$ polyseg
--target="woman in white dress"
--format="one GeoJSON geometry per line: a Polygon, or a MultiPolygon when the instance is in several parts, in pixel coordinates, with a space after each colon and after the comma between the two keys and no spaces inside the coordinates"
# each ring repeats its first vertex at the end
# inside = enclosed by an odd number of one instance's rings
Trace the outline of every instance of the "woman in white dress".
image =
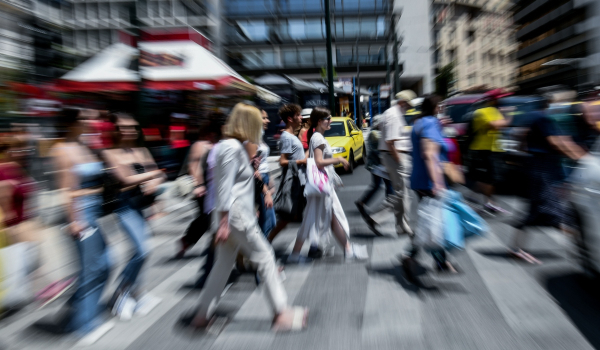
{"type": "Polygon", "coordinates": [[[341,184],[341,180],[334,170],[334,165],[342,163],[346,170],[350,164],[343,158],[334,158],[331,148],[324,136],[325,131],[330,130],[331,114],[329,109],[318,107],[312,110],[310,118],[311,127],[306,135],[309,140],[309,158],[314,158],[316,166],[321,170],[325,169],[329,177],[332,187],[329,195],[307,197],[307,203],[304,213],[304,219],[298,232],[296,242],[288,261],[293,263],[300,260],[299,252],[307,239],[322,246],[329,242],[329,233],[332,232],[339,244],[343,247],[346,259],[353,260],[360,260],[368,258],[365,247],[349,243],[349,224],[334,188],[336,184],[341,184]]]}

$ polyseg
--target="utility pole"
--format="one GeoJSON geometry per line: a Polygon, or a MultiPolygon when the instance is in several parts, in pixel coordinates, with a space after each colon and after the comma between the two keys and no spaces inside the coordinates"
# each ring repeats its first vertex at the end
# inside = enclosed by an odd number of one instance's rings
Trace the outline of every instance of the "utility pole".
{"type": "Polygon", "coordinates": [[[329,100],[329,107],[333,115],[336,115],[335,100],[334,92],[333,71],[332,43],[331,33],[330,8],[330,0],[324,0],[326,33],[327,63],[327,76],[328,80],[329,100]]]}
{"type": "Polygon", "coordinates": [[[359,123],[360,124],[362,112],[362,108],[360,100],[361,95],[360,92],[360,60],[358,42],[359,44],[359,38],[357,38],[356,42],[356,46],[357,68],[356,88],[357,98],[357,102],[358,104],[357,113],[355,113],[355,123],[359,123]]]}

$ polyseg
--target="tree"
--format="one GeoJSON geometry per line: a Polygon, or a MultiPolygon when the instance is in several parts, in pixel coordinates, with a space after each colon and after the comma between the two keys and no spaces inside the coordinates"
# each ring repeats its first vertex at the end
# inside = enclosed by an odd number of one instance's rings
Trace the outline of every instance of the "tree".
{"type": "Polygon", "coordinates": [[[451,87],[454,83],[454,61],[448,64],[441,68],[440,72],[436,78],[435,77],[436,94],[441,97],[446,98],[451,87]]]}

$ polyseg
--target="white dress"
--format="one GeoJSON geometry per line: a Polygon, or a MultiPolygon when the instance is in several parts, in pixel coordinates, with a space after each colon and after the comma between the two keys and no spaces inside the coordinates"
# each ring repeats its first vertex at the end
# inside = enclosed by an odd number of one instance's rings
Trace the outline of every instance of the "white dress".
{"type": "MultiPolygon", "coordinates": [[[[310,243],[325,246],[329,244],[331,233],[332,216],[334,214],[348,238],[350,232],[348,222],[343,209],[336,194],[335,190],[333,187],[329,196],[315,196],[307,197],[307,204],[304,211],[303,220],[300,228],[298,232],[298,238],[305,240],[309,239],[310,243]]],[[[330,146],[321,133],[315,132],[311,138],[309,146],[309,158],[314,158],[314,150],[324,144],[323,159],[333,158],[333,154],[330,146]]],[[[332,184],[337,182],[341,184],[341,181],[336,173],[333,165],[330,165],[325,168],[332,184]]]]}

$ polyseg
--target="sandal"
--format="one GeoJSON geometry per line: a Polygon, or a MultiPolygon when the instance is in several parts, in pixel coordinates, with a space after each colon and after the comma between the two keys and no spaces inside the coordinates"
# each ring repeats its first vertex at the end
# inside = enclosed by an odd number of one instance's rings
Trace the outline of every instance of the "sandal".
{"type": "Polygon", "coordinates": [[[278,321],[274,320],[272,328],[273,331],[278,333],[281,332],[296,332],[301,331],[307,328],[307,322],[309,310],[307,308],[299,307],[294,307],[285,311],[275,318],[283,317],[283,318],[287,318],[281,314],[288,313],[294,313],[291,316],[291,323],[288,315],[288,319],[284,321],[278,321]]]}

